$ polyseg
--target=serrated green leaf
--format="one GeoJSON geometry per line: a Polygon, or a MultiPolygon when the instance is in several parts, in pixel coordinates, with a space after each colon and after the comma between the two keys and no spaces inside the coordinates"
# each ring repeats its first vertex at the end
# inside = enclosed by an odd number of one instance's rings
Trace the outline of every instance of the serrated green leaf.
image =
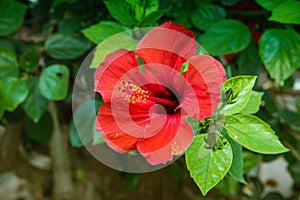
{"type": "Polygon", "coordinates": [[[116,35],[105,40],[99,44],[97,45],[96,49],[93,54],[92,64],[91,62],[90,68],[96,68],[98,67],[100,63],[102,63],[107,55],[121,48],[123,48],[129,50],[135,50],[136,44],[137,46],[137,41],[134,39],[130,33],[131,32],[123,32],[121,33],[116,35]]]}
{"type": "Polygon", "coordinates": [[[26,80],[29,90],[29,93],[27,97],[22,105],[23,110],[24,110],[28,117],[29,117],[36,123],[39,121],[46,109],[48,104],[48,100],[44,98],[41,94],[38,86],[38,82],[37,78],[31,77],[26,80]]]}
{"type": "Polygon", "coordinates": [[[300,24],[300,2],[298,1],[286,1],[286,2],[279,4],[272,12],[272,14],[269,20],[278,22],[286,24],[300,24]]]}
{"type": "Polygon", "coordinates": [[[143,20],[141,24],[141,26],[150,26],[152,25],[165,14],[165,12],[160,10],[153,12],[146,16],[143,20]]]}
{"type": "Polygon", "coordinates": [[[145,17],[150,15],[152,13],[157,11],[159,7],[159,0],[137,0],[133,1],[131,0],[126,0],[131,6],[133,8],[134,12],[135,19],[136,19],[140,22],[142,22],[145,18],[145,17]]]}
{"type": "Polygon", "coordinates": [[[75,111],[73,115],[73,119],[71,123],[70,135],[70,139],[72,146],[79,147],[93,143],[98,141],[94,140],[94,138],[99,137],[94,135],[96,134],[98,135],[102,133],[100,133],[95,130],[96,111],[95,104],[95,100],[89,100],[79,105],[79,106],[75,111]]]}
{"type": "Polygon", "coordinates": [[[232,164],[228,173],[236,180],[240,182],[245,184],[246,182],[246,181],[243,176],[243,164],[242,149],[241,145],[236,142],[231,138],[230,137],[224,129],[222,132],[222,133],[227,140],[229,142],[232,149],[233,157],[232,164]]]}
{"type": "Polygon", "coordinates": [[[24,52],[21,54],[20,59],[20,64],[23,69],[28,72],[35,72],[39,66],[40,54],[39,49],[36,47],[32,47],[30,48],[29,48],[24,52]]]}
{"type": "Polygon", "coordinates": [[[243,114],[238,114],[233,116],[226,116],[225,121],[225,125],[224,127],[232,139],[248,149],[255,152],[266,154],[274,154],[286,152],[289,150],[283,146],[280,142],[278,138],[274,133],[270,126],[255,116],[251,115],[243,114]]]}
{"type": "Polygon", "coordinates": [[[211,151],[205,156],[200,158],[199,156],[201,148],[200,148],[205,141],[204,140],[206,136],[205,134],[201,134],[194,137],[194,139],[192,143],[186,152],[186,160],[187,166],[191,176],[194,180],[200,189],[203,195],[206,195],[208,191],[214,187],[220,180],[222,180],[230,168],[232,161],[232,151],[228,142],[223,149],[215,151],[211,151]]]}
{"type": "Polygon", "coordinates": [[[28,94],[29,90],[24,80],[16,78],[17,77],[5,77],[7,78],[2,78],[0,81],[0,100],[1,98],[0,105],[0,118],[2,117],[4,110],[11,111],[15,110],[26,98],[28,94]]]}
{"type": "Polygon", "coordinates": [[[67,35],[65,35],[57,33],[58,34],[54,34],[47,38],[47,39],[44,45],[45,50],[47,54],[54,58],[59,59],[65,60],[72,59],[76,58],[82,55],[89,49],[91,45],[87,42],[83,40],[67,35]]]}
{"type": "Polygon", "coordinates": [[[65,98],[67,94],[70,74],[69,69],[64,65],[59,64],[55,64],[47,67],[41,74],[39,78],[38,86],[41,93],[44,97],[50,100],[61,100],[65,98]]]}
{"type": "Polygon", "coordinates": [[[15,54],[12,50],[0,47],[0,69],[1,73],[0,74],[0,78],[6,77],[9,76],[18,76],[19,74],[19,69],[17,65],[17,59],[15,54]]]}
{"type": "Polygon", "coordinates": [[[255,0],[259,5],[267,10],[271,11],[276,8],[276,7],[284,2],[288,1],[286,0],[255,0]]]}
{"type": "Polygon", "coordinates": [[[128,26],[132,26],[136,24],[137,22],[133,15],[133,11],[131,5],[127,1],[123,0],[112,0],[108,1],[103,1],[112,17],[121,23],[128,26]]]}
{"type": "Polygon", "coordinates": [[[296,106],[298,114],[300,115],[300,98],[298,98],[296,102],[296,106]]]}
{"type": "Polygon", "coordinates": [[[200,37],[200,44],[211,54],[215,56],[219,55],[236,53],[246,48],[249,44],[251,40],[251,34],[247,26],[241,22],[234,20],[230,19],[226,19],[218,22],[210,26],[208,30],[200,37]]]}
{"type": "Polygon", "coordinates": [[[262,92],[253,91],[252,90],[251,95],[248,101],[248,102],[244,108],[240,111],[240,113],[249,114],[253,114],[259,111],[260,106],[262,97],[264,93],[262,92]]]}
{"type": "Polygon", "coordinates": [[[221,113],[227,115],[231,115],[240,112],[247,104],[250,98],[252,91],[252,89],[255,83],[256,77],[254,76],[237,76],[227,80],[227,81],[222,84],[221,89],[222,96],[226,96],[226,91],[231,90],[233,91],[230,97],[226,97],[226,98],[230,98],[226,103],[224,107],[221,111],[221,113]]]}
{"type": "Polygon", "coordinates": [[[215,23],[223,19],[225,19],[226,15],[226,12],[224,8],[211,4],[205,4],[201,6],[191,14],[191,19],[195,27],[201,30],[205,30],[215,23]]]}
{"type": "Polygon", "coordinates": [[[14,32],[22,25],[26,11],[27,7],[23,4],[13,0],[1,0],[0,3],[0,36],[3,36],[8,35],[14,32]]]}
{"type": "Polygon", "coordinates": [[[101,21],[100,23],[96,24],[93,25],[87,28],[82,30],[83,34],[90,40],[96,44],[98,44],[109,37],[118,33],[128,30],[128,28],[115,22],[111,21],[101,21]]]}
{"type": "Polygon", "coordinates": [[[271,77],[275,79],[278,84],[283,85],[285,79],[291,76],[294,72],[299,66],[300,60],[300,35],[296,31],[287,29],[271,29],[266,31],[265,31],[261,38],[259,42],[259,48],[260,56],[268,71],[271,77]]]}
{"type": "Polygon", "coordinates": [[[41,118],[38,123],[33,122],[31,119],[27,118],[25,118],[24,125],[25,130],[27,135],[33,140],[41,144],[47,145],[48,144],[49,144],[53,131],[54,128],[53,123],[51,116],[48,112],[45,112],[43,116],[41,118]]]}

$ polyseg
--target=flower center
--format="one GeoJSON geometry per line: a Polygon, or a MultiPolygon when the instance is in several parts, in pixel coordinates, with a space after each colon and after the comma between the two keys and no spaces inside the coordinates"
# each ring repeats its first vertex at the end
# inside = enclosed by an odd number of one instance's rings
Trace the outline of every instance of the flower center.
{"type": "Polygon", "coordinates": [[[147,86],[151,85],[151,91],[149,91],[138,86],[129,81],[122,80],[119,85],[118,90],[121,94],[124,100],[128,102],[133,104],[140,103],[145,103],[146,105],[147,101],[150,101],[159,104],[163,105],[164,107],[168,107],[174,109],[178,106],[179,103],[177,99],[175,94],[165,87],[157,84],[148,84],[143,87],[147,89],[147,86]]]}

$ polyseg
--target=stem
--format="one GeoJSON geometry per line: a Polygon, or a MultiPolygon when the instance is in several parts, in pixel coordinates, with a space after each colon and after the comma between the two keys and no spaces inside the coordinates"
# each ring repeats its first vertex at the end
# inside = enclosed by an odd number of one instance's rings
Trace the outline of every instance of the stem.
{"type": "Polygon", "coordinates": [[[281,142],[286,146],[287,147],[289,147],[287,148],[291,151],[290,152],[295,158],[299,163],[300,161],[300,155],[296,149],[288,142],[285,140],[281,142]]]}
{"type": "Polygon", "coordinates": [[[50,145],[50,152],[52,157],[53,163],[53,169],[54,183],[53,194],[55,200],[70,200],[75,199],[72,197],[73,193],[73,185],[72,181],[71,176],[70,162],[68,152],[68,134],[65,134],[65,131],[63,132],[59,123],[58,115],[56,106],[54,102],[49,102],[49,111],[52,117],[54,125],[54,129],[50,145]]]}

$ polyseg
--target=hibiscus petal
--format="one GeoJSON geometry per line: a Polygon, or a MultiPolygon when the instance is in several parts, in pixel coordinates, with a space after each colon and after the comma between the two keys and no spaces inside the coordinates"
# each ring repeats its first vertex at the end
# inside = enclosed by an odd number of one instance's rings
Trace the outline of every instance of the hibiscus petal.
{"type": "Polygon", "coordinates": [[[154,28],[146,34],[138,44],[136,54],[146,63],[154,63],[166,65],[172,67],[178,71],[180,71],[182,65],[190,56],[194,55],[197,47],[197,43],[194,39],[195,37],[193,33],[180,24],[176,24],[172,22],[167,22],[159,26],[154,28]]]}
{"type": "Polygon", "coordinates": [[[123,132],[118,126],[115,121],[112,112],[111,105],[110,103],[106,103],[101,106],[100,107],[98,113],[96,126],[96,130],[102,132],[102,136],[103,138],[106,142],[108,146],[109,146],[116,151],[120,153],[123,153],[131,150],[135,150],[136,148],[136,144],[138,140],[138,138],[129,135],[123,132]]]}
{"type": "MultiPolygon", "coordinates": [[[[174,135],[174,137],[171,141],[160,148],[155,150],[149,146],[152,143],[153,146],[157,144],[152,142],[159,142],[161,142],[165,140],[168,140],[167,135],[161,134],[155,137],[158,137],[153,141],[154,139],[149,138],[148,141],[144,140],[137,143],[137,148],[140,153],[144,156],[145,156],[148,162],[153,165],[162,164],[164,164],[172,159],[174,155],[179,155],[181,154],[188,148],[192,141],[193,137],[193,131],[190,125],[183,119],[179,125],[178,124],[169,123],[170,126],[166,126],[166,130],[165,131],[169,129],[169,130],[173,132],[173,133],[169,135],[174,135]],[[174,126],[178,125],[178,128],[174,129],[170,128],[171,124],[174,126]]],[[[171,138],[171,136],[168,137],[171,138]]]]}
{"type": "Polygon", "coordinates": [[[110,54],[105,58],[104,62],[100,64],[96,71],[94,75],[95,82],[94,83],[95,87],[95,91],[100,92],[104,101],[105,102],[110,102],[111,100],[112,93],[118,82],[123,75],[131,69],[138,66],[138,63],[136,59],[135,54],[134,52],[125,50],[124,49],[120,49],[110,54]]]}
{"type": "MultiPolygon", "coordinates": [[[[216,109],[220,100],[220,87],[226,79],[226,74],[224,69],[222,65],[216,60],[212,57],[207,55],[198,55],[191,57],[188,61],[189,63],[188,70],[186,73],[186,77],[189,82],[194,90],[197,96],[200,113],[199,112],[198,118],[201,120],[208,117],[212,115],[212,114],[216,109]]],[[[182,101],[182,104],[189,104],[188,98],[182,98],[187,101],[182,101]]],[[[184,107],[187,105],[181,105],[184,107]]]]}

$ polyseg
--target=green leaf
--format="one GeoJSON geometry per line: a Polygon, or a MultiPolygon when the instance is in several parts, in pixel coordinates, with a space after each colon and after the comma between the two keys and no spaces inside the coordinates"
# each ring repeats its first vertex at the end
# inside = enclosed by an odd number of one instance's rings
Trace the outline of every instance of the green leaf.
{"type": "Polygon", "coordinates": [[[142,22],[146,16],[148,16],[152,13],[157,11],[159,7],[159,0],[136,0],[134,1],[130,0],[126,0],[131,6],[132,7],[134,11],[134,15],[136,19],[140,22],[142,22]]]}
{"type": "Polygon", "coordinates": [[[206,134],[202,134],[194,137],[194,139],[192,143],[186,152],[186,163],[191,176],[194,180],[200,189],[203,195],[206,195],[208,191],[214,187],[220,180],[222,180],[230,168],[232,161],[232,151],[228,142],[223,149],[215,151],[210,151],[206,156],[202,157],[199,156],[201,149],[200,147],[203,145],[206,134]]]}
{"type": "Polygon", "coordinates": [[[257,47],[256,46],[254,43],[250,43],[250,45],[244,50],[240,53],[238,60],[239,74],[250,75],[259,75],[263,67],[263,65],[260,59],[257,47]]]}
{"type": "Polygon", "coordinates": [[[32,48],[28,48],[20,57],[20,64],[23,69],[28,72],[35,72],[39,66],[40,54],[39,49],[36,47],[30,47],[32,48]]]}
{"type": "Polygon", "coordinates": [[[243,1],[241,0],[220,0],[223,5],[228,6],[232,6],[238,3],[239,2],[243,1]]]}
{"type": "Polygon", "coordinates": [[[1,98],[0,105],[0,119],[3,114],[4,110],[13,111],[17,108],[19,104],[20,104],[24,101],[28,94],[29,89],[28,88],[24,80],[20,79],[18,79],[15,77],[5,77],[7,78],[2,78],[0,81],[0,100],[1,98]]]}
{"type": "Polygon", "coordinates": [[[75,111],[73,115],[73,119],[71,123],[70,136],[70,138],[72,146],[79,147],[93,143],[98,144],[99,140],[99,133],[101,136],[101,133],[97,132],[96,133],[95,127],[96,115],[95,100],[89,100],[79,105],[79,106],[75,111]],[[97,140],[93,140],[97,138],[98,138],[97,140]]]}
{"type": "Polygon", "coordinates": [[[70,73],[68,68],[64,65],[59,64],[55,64],[47,67],[40,75],[38,84],[41,94],[46,98],[50,100],[61,100],[65,98],[67,94],[69,81],[69,77],[70,73]]]}
{"type": "Polygon", "coordinates": [[[18,76],[19,74],[19,69],[17,65],[17,59],[15,54],[12,50],[3,48],[0,47],[0,69],[1,73],[0,74],[0,78],[10,76],[18,76]]]}
{"type": "Polygon", "coordinates": [[[22,105],[22,107],[26,114],[36,123],[39,121],[46,109],[48,104],[48,100],[44,98],[41,94],[38,86],[38,82],[37,78],[31,77],[26,80],[29,90],[29,94],[26,99],[22,105]]]}
{"type": "Polygon", "coordinates": [[[270,127],[270,126],[255,116],[251,115],[243,114],[238,114],[233,116],[226,116],[225,121],[225,125],[224,127],[232,139],[248,149],[255,152],[266,154],[274,154],[286,152],[289,150],[283,146],[278,139],[274,132],[270,127]]]}
{"type": "Polygon", "coordinates": [[[25,118],[24,125],[26,133],[28,136],[28,137],[37,142],[41,144],[45,145],[49,144],[53,131],[54,127],[53,122],[51,116],[48,112],[45,112],[43,116],[41,118],[38,123],[33,122],[30,118],[25,118]]]}
{"type": "Polygon", "coordinates": [[[223,19],[225,19],[226,15],[226,12],[224,8],[222,7],[210,4],[203,4],[205,5],[201,6],[191,14],[191,19],[196,28],[197,28],[201,30],[205,30],[209,28],[210,26],[223,19]]]}
{"type": "Polygon", "coordinates": [[[165,12],[160,10],[158,11],[156,11],[151,13],[143,19],[142,24],[141,22],[141,26],[150,26],[152,25],[165,14],[165,12]]]}
{"type": "Polygon", "coordinates": [[[252,90],[251,95],[248,102],[244,108],[240,111],[240,113],[249,114],[253,114],[259,111],[260,106],[262,97],[264,93],[262,92],[253,91],[252,90]]]}
{"type": "Polygon", "coordinates": [[[243,171],[246,173],[250,172],[250,170],[251,170],[258,165],[259,159],[260,161],[260,156],[255,153],[248,151],[243,151],[243,171]]]}
{"type": "Polygon", "coordinates": [[[229,19],[225,19],[218,22],[210,26],[208,30],[204,33],[200,39],[200,44],[211,54],[215,56],[217,55],[230,54],[238,52],[246,48],[249,44],[251,40],[251,34],[247,26],[240,22],[236,20],[229,19]]]}
{"type": "Polygon", "coordinates": [[[121,23],[128,26],[132,26],[136,24],[137,22],[133,15],[134,10],[133,12],[131,5],[127,1],[123,0],[112,0],[108,1],[104,1],[105,4],[108,10],[112,17],[121,23]]]}
{"type": "Polygon", "coordinates": [[[1,0],[0,3],[0,36],[5,36],[10,34],[14,32],[22,25],[26,11],[27,7],[23,4],[12,0],[1,0]]]}
{"type": "Polygon", "coordinates": [[[288,1],[286,0],[255,0],[259,5],[267,10],[271,11],[276,8],[276,7],[284,2],[288,1]]]}
{"type": "Polygon", "coordinates": [[[261,38],[259,42],[259,48],[260,56],[268,71],[271,77],[275,79],[278,84],[283,85],[285,79],[291,76],[294,72],[299,66],[300,60],[300,36],[297,32],[293,30],[283,29],[272,29],[265,31],[261,38]]]}
{"type": "Polygon", "coordinates": [[[93,25],[87,28],[82,30],[83,34],[90,40],[96,44],[98,44],[109,37],[118,33],[121,32],[128,30],[128,28],[119,24],[115,22],[109,21],[101,21],[100,23],[96,24],[93,25]]]}
{"type": "Polygon", "coordinates": [[[47,54],[54,58],[59,59],[65,60],[72,59],[76,58],[82,55],[89,49],[91,45],[87,42],[83,40],[70,36],[57,33],[58,34],[54,34],[47,38],[47,39],[44,45],[45,50],[47,54]]]}
{"type": "Polygon", "coordinates": [[[96,49],[93,54],[92,64],[91,62],[90,68],[96,68],[98,67],[100,63],[102,63],[107,55],[121,48],[123,48],[129,50],[135,50],[136,44],[137,46],[137,41],[134,39],[130,33],[131,32],[123,32],[121,33],[116,35],[105,40],[99,44],[97,45],[96,49]]]}
{"type": "Polygon", "coordinates": [[[236,142],[232,139],[230,137],[224,129],[222,132],[222,133],[230,144],[230,145],[232,149],[233,157],[232,164],[230,168],[229,173],[234,179],[242,183],[246,184],[246,181],[243,176],[243,164],[242,149],[241,145],[236,142]]]}
{"type": "Polygon", "coordinates": [[[272,12],[272,14],[269,20],[278,22],[286,24],[300,24],[300,2],[298,1],[287,1],[277,6],[272,12]]]}
{"type": "Polygon", "coordinates": [[[63,34],[66,34],[70,35],[72,34],[80,29],[80,22],[75,19],[61,19],[63,20],[59,21],[58,28],[59,32],[63,34]]]}
{"type": "Polygon", "coordinates": [[[226,104],[222,110],[220,112],[226,115],[231,115],[240,112],[247,104],[250,98],[252,91],[252,89],[255,83],[256,77],[254,76],[237,76],[227,80],[227,81],[223,83],[221,87],[222,99],[226,98],[227,99],[226,104]],[[227,91],[232,91],[232,93],[230,94],[225,94],[229,92],[227,91]]]}

